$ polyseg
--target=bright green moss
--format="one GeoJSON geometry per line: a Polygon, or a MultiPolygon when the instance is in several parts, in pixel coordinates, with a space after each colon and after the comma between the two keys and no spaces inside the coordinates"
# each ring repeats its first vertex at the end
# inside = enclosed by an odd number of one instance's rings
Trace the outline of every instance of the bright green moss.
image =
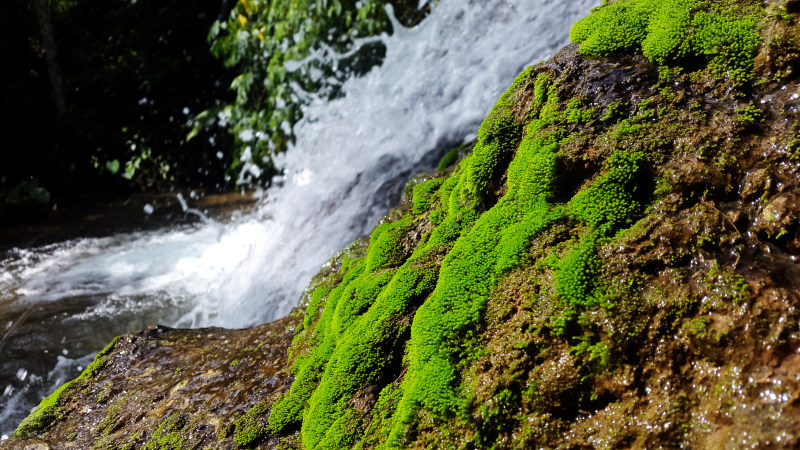
{"type": "MultiPolygon", "coordinates": [[[[310,354],[299,356],[291,368],[296,377],[288,394],[280,398],[273,404],[269,422],[270,429],[277,432],[302,421],[302,411],[307,407],[307,403],[318,383],[322,372],[331,355],[337,339],[336,335],[332,329],[332,323],[339,301],[350,285],[356,283],[363,272],[365,264],[363,259],[356,259],[342,265],[342,270],[347,270],[341,283],[332,290],[325,301],[325,306],[313,331],[313,335],[309,343],[312,347],[310,354]]],[[[319,299],[320,305],[324,299],[319,299]]],[[[297,336],[295,343],[299,343],[297,336]]]]}
{"type": "Polygon", "coordinates": [[[692,50],[691,29],[693,12],[697,10],[701,2],[696,0],[673,0],[670,5],[660,1],[647,27],[647,35],[642,44],[642,52],[647,58],[660,64],[684,58],[689,55],[692,50]]]}
{"type": "Polygon", "coordinates": [[[489,115],[483,122],[478,132],[478,142],[473,150],[472,157],[470,163],[466,165],[465,174],[461,179],[458,188],[460,201],[466,206],[473,208],[485,208],[485,201],[492,196],[488,189],[491,181],[499,175],[498,171],[504,167],[503,161],[507,163],[521,136],[521,127],[515,120],[512,101],[517,88],[525,80],[530,77],[531,67],[517,77],[512,85],[502,96],[489,115]]]}
{"type": "Polygon", "coordinates": [[[458,183],[459,177],[454,174],[447,178],[444,181],[437,192],[436,198],[433,202],[437,204],[437,208],[432,211],[429,217],[434,226],[439,226],[447,216],[448,214],[449,199],[458,183]]]}
{"type": "Polygon", "coordinates": [[[431,206],[434,196],[444,181],[441,177],[435,179],[429,180],[416,185],[413,189],[413,198],[412,202],[413,208],[412,210],[414,214],[421,214],[427,211],[431,206]]]}
{"type": "Polygon", "coordinates": [[[752,76],[753,60],[757,52],[760,41],[760,37],[756,30],[756,20],[751,17],[739,17],[700,11],[695,16],[693,25],[698,29],[693,41],[694,50],[697,54],[704,55],[709,62],[709,67],[714,75],[718,77],[726,76],[732,80],[737,81],[749,80],[752,76]]]}
{"type": "Polygon", "coordinates": [[[559,265],[559,269],[556,273],[556,290],[559,296],[573,306],[594,306],[596,300],[592,294],[595,278],[600,270],[600,262],[596,250],[600,240],[599,232],[594,232],[583,236],[579,245],[572,249],[559,265]]]}
{"type": "Polygon", "coordinates": [[[565,115],[566,122],[571,124],[578,123],[585,123],[590,121],[597,117],[597,112],[593,109],[585,107],[583,99],[575,97],[568,102],[564,113],[565,115]]]}
{"type": "Polygon", "coordinates": [[[402,395],[402,391],[399,388],[399,383],[391,383],[382,390],[376,403],[371,412],[372,420],[369,427],[364,434],[365,438],[356,444],[356,450],[364,448],[373,448],[386,441],[389,435],[393,423],[392,418],[396,410],[397,405],[402,395]]]}
{"type": "Polygon", "coordinates": [[[370,241],[366,262],[367,265],[366,270],[370,272],[381,269],[396,266],[402,263],[404,259],[403,254],[400,250],[402,246],[401,239],[410,222],[401,219],[401,221],[381,224],[373,231],[370,241]]]}
{"type": "Polygon", "coordinates": [[[310,327],[314,321],[315,322],[322,307],[325,299],[331,291],[331,288],[327,286],[320,286],[313,291],[305,312],[303,324],[305,328],[310,327]]]}
{"type": "Polygon", "coordinates": [[[617,230],[620,226],[630,223],[635,212],[642,208],[636,198],[638,187],[635,181],[635,177],[640,168],[643,157],[640,153],[629,154],[618,150],[607,159],[607,173],[593,182],[570,201],[569,206],[570,212],[593,227],[601,227],[605,230],[617,230]]]}
{"type": "MultiPolygon", "coordinates": [[[[554,323],[562,320],[563,333],[575,323],[576,309],[597,306],[593,295],[594,279],[599,270],[598,246],[619,228],[629,224],[641,209],[636,178],[645,158],[640,154],[617,151],[608,159],[604,171],[568,203],[563,203],[563,173],[558,150],[570,137],[566,125],[596,119],[597,112],[584,106],[582,99],[560,100],[556,83],[545,75],[535,76],[531,68],[519,76],[482,124],[474,151],[463,159],[446,180],[436,179],[412,185],[412,214],[394,222],[383,223],[372,233],[366,258],[342,263],[340,285],[312,292],[306,317],[309,327],[303,339],[311,348],[297,357],[292,370],[296,378],[289,392],[275,403],[269,420],[270,430],[280,431],[300,422],[302,445],[307,448],[335,448],[383,445],[389,447],[405,446],[406,434],[422,408],[432,418],[464,416],[469,406],[460,390],[461,368],[479,355],[478,331],[490,295],[502,277],[529,260],[531,242],[556,222],[578,224],[578,229],[586,230],[579,243],[561,262],[555,256],[556,292],[565,301],[563,310],[554,315],[554,323]],[[384,389],[371,417],[355,410],[351,398],[361,389],[386,383],[387,370],[395,370],[388,381],[396,380],[399,365],[406,368],[399,388],[392,382],[384,389]],[[429,212],[434,231],[421,240],[408,259],[403,236],[411,230],[417,216],[429,212]],[[534,87],[533,107],[524,118],[513,104],[518,95],[534,87]],[[404,357],[397,349],[405,347],[404,357]]],[[[604,347],[590,343],[590,361],[601,361],[604,347]]]]}
{"type": "Polygon", "coordinates": [[[72,387],[75,382],[69,382],[60,387],[48,397],[42,400],[35,410],[20,423],[14,433],[13,437],[21,439],[30,437],[47,429],[63,417],[63,409],[61,408],[60,399],[62,394],[72,387]]]}
{"type": "Polygon", "coordinates": [[[442,158],[437,166],[437,171],[443,171],[447,169],[455,163],[459,158],[461,154],[463,147],[456,147],[447,152],[442,158]]]}
{"type": "Polygon", "coordinates": [[[570,39],[574,42],[580,43],[580,49],[582,53],[601,56],[635,50],[647,36],[646,31],[649,20],[654,11],[656,1],[627,0],[601,7],[595,8],[590,15],[580,20],[573,25],[570,31],[570,39]]]}
{"type": "MultiPolygon", "coordinates": [[[[513,268],[523,262],[532,238],[562,216],[564,211],[549,203],[557,177],[557,143],[551,134],[536,135],[549,122],[568,119],[563,112],[557,113],[541,113],[538,123],[529,126],[529,133],[516,149],[516,155],[508,167],[507,192],[493,207],[481,215],[467,233],[461,235],[442,263],[439,282],[431,296],[418,310],[412,325],[407,357],[408,369],[403,386],[403,396],[399,403],[388,446],[399,445],[418,408],[424,408],[437,416],[464,415],[467,405],[457,392],[459,378],[456,361],[463,363],[477,357],[472,346],[475,331],[485,309],[489,294],[503,272],[513,268]]],[[[552,97],[555,92],[541,82],[540,91],[552,97]]],[[[467,163],[484,164],[480,159],[468,158],[467,163]]],[[[482,145],[479,139],[475,154],[482,145]]]]}
{"type": "Polygon", "coordinates": [[[594,306],[597,302],[592,294],[595,278],[599,272],[600,262],[595,251],[601,241],[622,227],[630,225],[643,206],[635,199],[640,189],[636,182],[636,176],[644,159],[642,154],[617,151],[607,159],[606,173],[576,195],[568,204],[569,213],[592,227],[592,231],[582,236],[579,245],[571,251],[559,265],[559,269],[556,274],[556,288],[558,295],[574,306],[594,306]]]}
{"type": "Polygon", "coordinates": [[[751,102],[751,103],[745,106],[735,109],[739,122],[744,125],[750,125],[764,121],[763,117],[762,112],[758,107],[751,102]]]}
{"type": "Polygon", "coordinates": [[[327,434],[336,432],[331,426],[345,410],[350,396],[363,386],[376,381],[382,370],[392,362],[392,349],[407,326],[400,319],[434,288],[438,274],[434,267],[417,267],[418,263],[424,264],[424,256],[414,257],[401,267],[367,312],[356,320],[336,347],[322,375],[319,385],[309,400],[309,407],[303,419],[302,434],[304,447],[313,448],[323,440],[336,440],[340,438],[327,434]]]}
{"type": "Polygon", "coordinates": [[[602,56],[641,50],[645,57],[661,65],[679,63],[689,58],[697,58],[707,63],[712,74],[717,78],[726,77],[737,84],[750,79],[760,39],[756,26],[756,18],[750,15],[751,9],[723,2],[714,2],[703,0],[621,0],[596,9],[587,17],[575,23],[570,32],[571,40],[580,44],[580,51],[586,54],[602,56]]]}

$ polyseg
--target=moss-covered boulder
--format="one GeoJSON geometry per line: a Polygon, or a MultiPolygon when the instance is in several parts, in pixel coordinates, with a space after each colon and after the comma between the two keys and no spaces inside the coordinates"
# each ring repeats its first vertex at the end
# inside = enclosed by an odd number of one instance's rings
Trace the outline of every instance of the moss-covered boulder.
{"type": "MultiPolygon", "coordinates": [[[[286,360],[292,387],[251,396],[245,406],[214,427],[217,438],[228,445],[292,448],[503,448],[797,447],[800,443],[800,308],[800,121],[800,50],[797,2],[622,0],[605,4],[573,27],[574,44],[520,74],[481,126],[474,146],[451,153],[435,172],[416,176],[404,190],[403,200],[371,233],[332,259],[315,278],[300,306],[305,310],[286,360]]],[[[194,419],[165,413],[147,439],[191,429],[194,419]]],[[[60,411],[54,428],[28,432],[51,444],[76,412],[60,411]]],[[[128,425],[121,421],[115,430],[123,436],[128,425]]],[[[210,351],[209,360],[225,357],[210,351]]]]}

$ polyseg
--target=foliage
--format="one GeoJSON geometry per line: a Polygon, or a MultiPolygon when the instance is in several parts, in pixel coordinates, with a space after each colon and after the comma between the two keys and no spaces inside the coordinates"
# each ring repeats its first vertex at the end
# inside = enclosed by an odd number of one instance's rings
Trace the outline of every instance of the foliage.
{"type": "Polygon", "coordinates": [[[225,20],[215,22],[209,35],[212,51],[227,67],[234,68],[237,74],[230,86],[236,95],[232,101],[209,108],[195,117],[191,136],[215,122],[229,129],[236,142],[237,149],[231,170],[243,183],[253,177],[238,174],[252,163],[266,170],[257,175],[269,176],[274,173],[272,158],[275,154],[283,152],[294,138],[293,127],[302,117],[301,105],[312,95],[324,99],[334,98],[340,94],[341,85],[346,78],[364,73],[380,61],[385,51],[381,42],[368,38],[392,29],[385,9],[390,3],[402,24],[411,24],[419,20],[427,9],[418,12],[416,0],[303,0],[295,1],[239,0],[225,20]]]}
{"type": "Polygon", "coordinates": [[[19,182],[36,182],[55,199],[68,195],[140,187],[144,189],[165,189],[177,184],[214,187],[221,182],[226,160],[226,134],[213,127],[191,142],[185,142],[188,115],[206,108],[226,94],[224,88],[229,82],[220,63],[209,54],[205,38],[219,7],[218,1],[170,0],[166,2],[118,0],[103,2],[54,1],[48,2],[55,48],[46,48],[32,1],[14,0],[6,7],[0,30],[0,45],[11,51],[7,56],[16,62],[0,69],[3,82],[0,92],[9,113],[0,124],[7,136],[25,136],[14,141],[25,144],[0,154],[0,197],[6,197],[19,182]],[[60,78],[66,111],[58,113],[50,77],[60,78]],[[54,53],[54,67],[46,64],[45,53],[54,53]]]}

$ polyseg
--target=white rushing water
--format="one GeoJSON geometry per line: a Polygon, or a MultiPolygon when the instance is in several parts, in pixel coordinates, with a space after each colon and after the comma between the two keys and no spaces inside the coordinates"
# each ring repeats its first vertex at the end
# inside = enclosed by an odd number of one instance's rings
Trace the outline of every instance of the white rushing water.
{"type": "MultiPolygon", "coordinates": [[[[548,57],[568,42],[568,27],[600,1],[590,0],[441,0],[428,18],[412,30],[396,26],[393,35],[381,37],[387,48],[384,63],[363,77],[345,82],[344,97],[331,102],[313,101],[304,109],[305,119],[296,125],[297,143],[277,162],[287,173],[277,188],[270,189],[257,211],[225,225],[211,222],[189,229],[135,233],[96,239],[82,239],[42,248],[15,251],[0,266],[0,308],[15,302],[19,310],[55,302],[72,302],[70,312],[59,312],[63,353],[74,342],[86,341],[100,322],[114,335],[154,323],[185,327],[217,326],[244,327],[285,315],[296,304],[312,275],[336,252],[355,239],[368,233],[398,199],[402,184],[416,172],[431,169],[446,148],[473,139],[482,120],[516,75],[526,66],[548,57]]],[[[52,387],[47,374],[66,365],[64,354],[58,361],[56,351],[28,348],[40,361],[35,364],[18,357],[0,386],[0,435],[13,430],[17,410],[29,410],[52,387]],[[32,373],[37,363],[40,373],[32,373]]],[[[71,357],[99,350],[102,344],[88,343],[73,347],[71,357]]],[[[13,321],[0,324],[0,332],[20,332],[13,321]]],[[[12,353],[9,342],[0,342],[0,360],[12,353]]],[[[24,345],[37,345],[35,338],[24,345]]]]}

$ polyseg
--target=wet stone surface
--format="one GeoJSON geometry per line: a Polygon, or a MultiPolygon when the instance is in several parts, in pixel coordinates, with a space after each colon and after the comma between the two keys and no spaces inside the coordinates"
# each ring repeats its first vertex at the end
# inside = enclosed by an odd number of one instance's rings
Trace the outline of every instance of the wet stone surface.
{"type": "MultiPolygon", "coordinates": [[[[180,330],[159,326],[124,335],[114,346],[103,369],[97,372],[92,380],[80,389],[71,390],[62,397],[63,419],[42,435],[24,440],[9,439],[0,443],[1,449],[18,449],[159,448],[175,444],[177,448],[235,448],[232,423],[259,402],[269,406],[291,383],[286,366],[287,351],[300,318],[289,316],[277,321],[242,330],[211,328],[180,330]]],[[[278,441],[265,435],[259,448],[273,448],[278,441]]]]}

